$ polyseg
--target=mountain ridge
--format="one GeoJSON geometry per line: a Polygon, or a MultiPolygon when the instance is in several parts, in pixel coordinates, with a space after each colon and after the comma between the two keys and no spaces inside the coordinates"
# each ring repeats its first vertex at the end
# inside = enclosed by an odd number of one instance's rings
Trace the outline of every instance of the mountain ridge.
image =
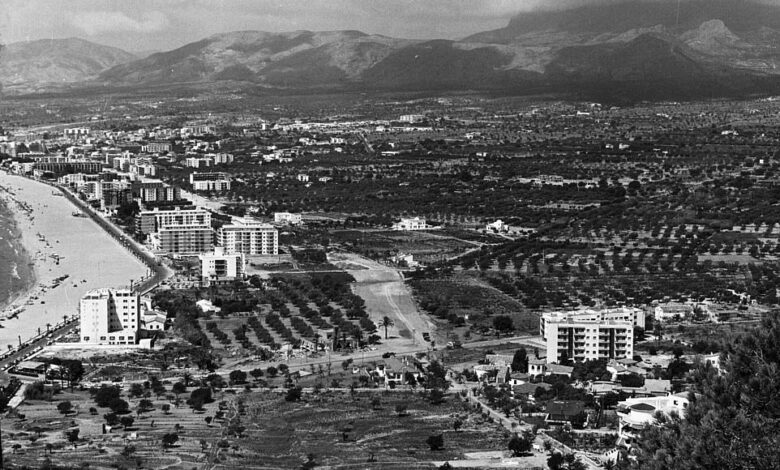
{"type": "Polygon", "coordinates": [[[459,91],[468,90],[510,93],[549,92],[608,95],[612,91],[632,99],[698,96],[724,96],[737,93],[773,93],[780,88],[780,8],[744,0],[688,0],[681,3],[679,15],[670,2],[642,2],[628,1],[576,8],[568,10],[525,13],[509,19],[505,28],[471,35],[460,40],[410,40],[349,30],[339,31],[292,31],[279,33],[248,30],[215,34],[169,51],[158,52],[142,58],[121,61],[73,84],[104,89],[193,84],[237,83],[241,86],[283,91],[459,91]]]}

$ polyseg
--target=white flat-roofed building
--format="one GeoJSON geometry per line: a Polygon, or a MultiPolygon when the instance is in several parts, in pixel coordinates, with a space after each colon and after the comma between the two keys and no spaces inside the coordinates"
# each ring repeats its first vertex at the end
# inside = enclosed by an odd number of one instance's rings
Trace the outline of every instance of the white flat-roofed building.
{"type": "Polygon", "coordinates": [[[224,248],[224,253],[230,254],[239,253],[250,256],[257,255],[278,255],[278,232],[276,228],[271,225],[249,218],[234,217],[231,223],[221,227],[218,232],[218,245],[224,248]]]}
{"type": "Polygon", "coordinates": [[[138,338],[138,332],[140,325],[140,296],[129,289],[117,289],[103,288],[87,292],[80,300],[80,334],[81,342],[85,344],[118,345],[136,345],[138,338]]]}
{"type": "Polygon", "coordinates": [[[575,311],[567,312],[553,312],[543,314],[540,320],[540,333],[546,341],[547,363],[559,363],[563,357],[576,361],[596,360],[604,358],[611,359],[633,358],[633,330],[640,320],[644,325],[644,313],[641,309],[621,308],[620,309],[575,311]]]}
{"type": "Polygon", "coordinates": [[[421,114],[409,114],[407,115],[402,115],[399,117],[399,121],[402,122],[413,123],[417,123],[421,122],[425,120],[425,116],[421,114]]]}
{"type": "Polygon", "coordinates": [[[283,224],[298,225],[302,223],[302,218],[301,214],[295,214],[287,212],[275,212],[274,215],[274,222],[277,223],[283,224]]]}
{"type": "Polygon", "coordinates": [[[216,247],[213,253],[201,254],[199,258],[201,265],[201,276],[204,281],[222,281],[240,279],[243,277],[245,260],[243,253],[225,254],[223,247],[216,247]]]}
{"type": "Polygon", "coordinates": [[[179,227],[190,227],[211,228],[211,212],[202,208],[181,208],[177,207],[173,209],[161,210],[158,208],[151,210],[140,212],[138,216],[138,230],[147,235],[158,231],[164,229],[179,227]]]}
{"type": "Polygon", "coordinates": [[[415,218],[403,218],[398,222],[393,225],[393,230],[407,231],[418,230],[426,230],[428,227],[425,218],[413,217],[415,218]]]}
{"type": "Polygon", "coordinates": [[[227,173],[219,172],[212,172],[204,173],[194,172],[190,174],[190,183],[194,191],[228,191],[231,187],[231,181],[229,176],[227,173]]]}
{"type": "Polygon", "coordinates": [[[617,404],[617,412],[619,420],[618,446],[630,447],[640,439],[643,430],[659,424],[657,417],[659,413],[668,417],[674,413],[684,418],[686,413],[689,402],[686,394],[677,394],[660,397],[630,398],[617,404]]]}

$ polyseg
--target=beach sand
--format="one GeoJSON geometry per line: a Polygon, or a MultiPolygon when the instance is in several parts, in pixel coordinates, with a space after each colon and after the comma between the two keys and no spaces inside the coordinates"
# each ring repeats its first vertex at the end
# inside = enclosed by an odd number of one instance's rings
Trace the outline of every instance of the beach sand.
{"type": "Polygon", "coordinates": [[[13,194],[0,190],[0,196],[14,213],[16,224],[22,235],[22,245],[33,260],[36,281],[30,290],[10,302],[10,306],[3,306],[4,316],[14,307],[25,309],[18,316],[0,321],[0,351],[5,351],[9,345],[18,345],[18,336],[24,341],[38,334],[38,329],[45,333],[47,324],[53,325],[63,322],[63,317],[77,315],[80,298],[87,290],[104,287],[123,287],[147,275],[149,269],[89,218],[72,216],[78,209],[56,190],[48,185],[17,176],[0,173],[0,185],[9,190],[13,194]],[[31,211],[26,211],[18,202],[23,202],[31,211]],[[67,275],[65,281],[56,281],[67,275]]]}

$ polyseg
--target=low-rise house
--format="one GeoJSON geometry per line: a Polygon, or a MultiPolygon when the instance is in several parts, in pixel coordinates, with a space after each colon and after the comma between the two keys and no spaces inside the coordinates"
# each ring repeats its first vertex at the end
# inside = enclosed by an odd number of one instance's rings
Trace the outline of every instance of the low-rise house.
{"type": "Polygon", "coordinates": [[[541,388],[548,391],[551,387],[551,385],[544,382],[536,383],[532,383],[528,382],[523,384],[514,385],[512,388],[512,393],[516,399],[525,399],[529,401],[535,401],[535,394],[537,389],[541,388]]]}
{"type": "Polygon", "coordinates": [[[141,329],[153,331],[160,331],[164,330],[166,325],[167,317],[166,313],[160,311],[154,310],[146,310],[143,314],[141,320],[141,329]]]}
{"type": "Polygon", "coordinates": [[[398,222],[393,225],[393,230],[407,231],[420,230],[426,230],[428,227],[425,219],[417,217],[412,218],[403,218],[398,222]]]}
{"type": "Polygon", "coordinates": [[[658,425],[657,412],[668,416],[675,414],[684,417],[689,401],[686,393],[661,397],[633,398],[618,403],[617,412],[619,420],[618,445],[630,448],[640,436],[642,431],[648,427],[658,425]]]}
{"type": "Polygon", "coordinates": [[[540,376],[545,375],[547,368],[547,364],[546,359],[542,358],[529,358],[528,363],[528,375],[533,377],[534,376],[540,376]]]}
{"type": "Polygon", "coordinates": [[[575,421],[584,411],[584,403],[577,401],[552,401],[547,404],[547,414],[544,421],[551,424],[570,424],[575,421]]]}
{"type": "Polygon", "coordinates": [[[570,378],[574,368],[570,366],[566,366],[558,364],[547,364],[547,369],[544,375],[564,375],[570,378]]]}

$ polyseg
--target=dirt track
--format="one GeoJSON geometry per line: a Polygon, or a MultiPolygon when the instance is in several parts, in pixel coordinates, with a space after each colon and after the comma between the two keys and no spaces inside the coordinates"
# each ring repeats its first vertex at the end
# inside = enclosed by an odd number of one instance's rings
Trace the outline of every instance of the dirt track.
{"type": "MultiPolygon", "coordinates": [[[[380,321],[386,315],[396,324],[388,329],[388,333],[391,340],[404,338],[416,345],[426,344],[422,337],[422,333],[432,331],[434,326],[418,309],[409,289],[405,284],[400,273],[395,269],[353,254],[339,253],[331,256],[330,262],[338,266],[342,264],[357,281],[353,289],[355,293],[362,297],[366,303],[367,310],[373,321],[380,321]],[[347,269],[356,265],[366,269],[347,269]]],[[[379,333],[384,337],[384,328],[379,333]]]]}

